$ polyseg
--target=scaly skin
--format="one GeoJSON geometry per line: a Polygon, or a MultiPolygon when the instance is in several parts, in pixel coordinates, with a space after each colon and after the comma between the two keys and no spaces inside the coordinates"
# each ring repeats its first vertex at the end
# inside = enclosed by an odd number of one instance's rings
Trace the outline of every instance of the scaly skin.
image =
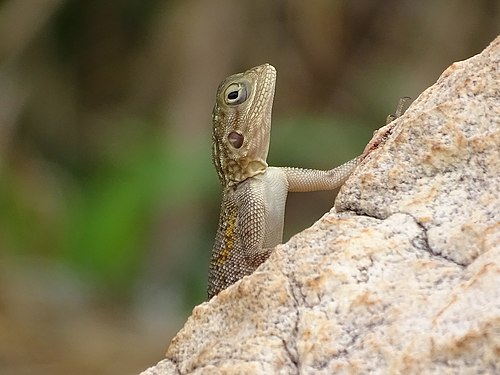
{"type": "Polygon", "coordinates": [[[266,160],[269,148],[271,124],[271,116],[276,80],[276,69],[267,63],[244,72],[230,76],[221,82],[218,88],[213,115],[213,159],[223,190],[223,195],[220,218],[211,260],[208,281],[208,297],[210,298],[245,276],[250,274],[268,258],[273,248],[282,242],[285,207],[288,192],[304,192],[322,190],[331,190],[341,186],[359,163],[360,157],[355,158],[334,169],[326,171],[285,167],[268,167],[266,160]]]}

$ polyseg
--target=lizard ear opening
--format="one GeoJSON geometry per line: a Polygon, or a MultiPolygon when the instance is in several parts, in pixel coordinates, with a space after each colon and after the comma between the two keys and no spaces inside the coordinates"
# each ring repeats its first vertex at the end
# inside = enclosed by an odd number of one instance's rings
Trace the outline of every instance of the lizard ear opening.
{"type": "Polygon", "coordinates": [[[227,138],[229,142],[234,148],[239,149],[243,145],[244,137],[244,136],[236,132],[232,132],[228,134],[227,138]]]}

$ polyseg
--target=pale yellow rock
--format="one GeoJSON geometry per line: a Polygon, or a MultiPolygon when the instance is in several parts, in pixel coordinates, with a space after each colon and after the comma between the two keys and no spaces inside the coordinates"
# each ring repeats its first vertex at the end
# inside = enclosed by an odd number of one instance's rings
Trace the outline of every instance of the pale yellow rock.
{"type": "Polygon", "coordinates": [[[434,85],[419,96],[404,115],[380,131],[370,146],[370,153],[343,188],[336,202],[336,208],[311,227],[280,246],[257,271],[195,309],[183,328],[171,342],[165,359],[142,374],[295,374],[500,374],[500,36],[480,54],[448,68],[434,85]]]}

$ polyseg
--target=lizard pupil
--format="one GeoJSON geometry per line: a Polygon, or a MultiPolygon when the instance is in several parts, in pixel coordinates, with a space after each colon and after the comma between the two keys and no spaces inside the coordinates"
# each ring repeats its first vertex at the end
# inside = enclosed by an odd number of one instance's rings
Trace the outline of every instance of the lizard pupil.
{"type": "Polygon", "coordinates": [[[231,100],[236,100],[238,98],[239,92],[237,91],[233,91],[228,94],[228,99],[231,100]]]}

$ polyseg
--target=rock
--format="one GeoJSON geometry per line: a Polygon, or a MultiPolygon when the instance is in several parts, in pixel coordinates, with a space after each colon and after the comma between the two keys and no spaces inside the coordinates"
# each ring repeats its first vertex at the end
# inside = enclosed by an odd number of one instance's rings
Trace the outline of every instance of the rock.
{"type": "Polygon", "coordinates": [[[500,374],[500,41],[499,37],[481,54],[450,66],[433,86],[420,95],[403,116],[379,130],[367,148],[367,157],[339,193],[334,209],[311,227],[277,248],[270,258],[253,275],[246,277],[211,300],[196,307],[184,327],[172,341],[163,361],[142,373],[148,375],[199,373],[292,374],[296,373],[385,374],[500,374]]]}

